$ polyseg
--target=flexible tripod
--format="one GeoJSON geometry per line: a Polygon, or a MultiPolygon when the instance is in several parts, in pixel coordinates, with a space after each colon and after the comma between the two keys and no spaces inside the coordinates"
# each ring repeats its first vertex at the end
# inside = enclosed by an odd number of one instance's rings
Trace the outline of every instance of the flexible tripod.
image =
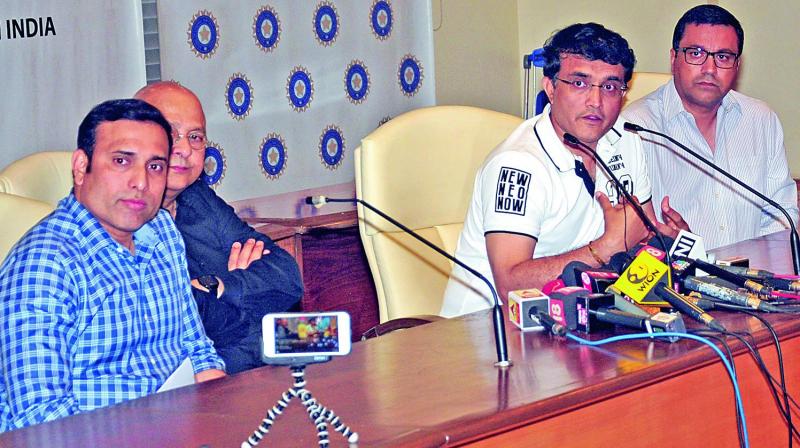
{"type": "Polygon", "coordinates": [[[347,426],[341,422],[332,409],[328,409],[318,402],[305,387],[306,383],[304,376],[305,365],[290,367],[294,383],[292,387],[288,389],[271,409],[267,413],[261,424],[247,440],[242,443],[241,448],[255,447],[262,440],[276,420],[288,406],[293,398],[298,397],[307,410],[309,417],[317,429],[319,447],[325,448],[329,446],[327,426],[329,422],[336,431],[341,433],[349,443],[354,444],[358,442],[358,434],[354,432],[347,426]]]}

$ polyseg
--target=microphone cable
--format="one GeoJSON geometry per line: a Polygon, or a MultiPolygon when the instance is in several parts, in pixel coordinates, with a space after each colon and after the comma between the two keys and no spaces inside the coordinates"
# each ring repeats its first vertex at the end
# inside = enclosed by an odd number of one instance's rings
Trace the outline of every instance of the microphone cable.
{"type": "Polygon", "coordinates": [[[785,386],[785,377],[783,374],[783,364],[782,355],[778,349],[779,363],[781,368],[782,378],[782,382],[777,381],[770,372],[760,353],[760,351],[752,334],[748,332],[721,332],[711,329],[696,329],[689,332],[711,338],[720,339],[720,338],[707,333],[714,333],[738,339],[752,356],[759,370],[767,381],[767,385],[781,415],[786,422],[790,438],[788,446],[792,448],[792,436],[800,438],[800,434],[791,419],[791,411],[790,403],[794,404],[796,408],[800,409],[794,398],[789,395],[785,386]],[[784,397],[783,401],[779,396],[776,386],[781,389],[784,397]],[[751,342],[747,341],[748,336],[751,342]]]}
{"type": "Polygon", "coordinates": [[[780,386],[782,390],[784,403],[785,415],[789,429],[789,448],[792,448],[792,440],[793,432],[797,433],[791,418],[791,409],[789,404],[788,393],[786,385],[783,356],[778,335],[771,324],[765,319],[752,311],[748,310],[742,312],[751,316],[759,320],[762,324],[769,332],[775,345],[776,357],[778,363],[780,379],[780,386]]]}
{"type": "Polygon", "coordinates": [[[740,388],[736,374],[730,363],[723,352],[711,341],[703,337],[687,333],[666,332],[662,333],[639,333],[620,335],[594,341],[585,339],[569,332],[564,336],[581,344],[591,346],[599,346],[615,342],[626,340],[642,339],[665,338],[676,338],[690,339],[704,344],[711,348],[714,352],[721,360],[732,382],[734,392],[737,418],[740,422],[741,428],[740,446],[744,448],[749,448],[749,440],[745,414],[741,398],[740,388]]]}
{"type": "MultiPolygon", "coordinates": [[[[725,338],[719,335],[717,331],[709,328],[707,331],[703,330],[687,330],[688,333],[704,337],[718,342],[724,349],[732,369],[736,373],[737,373],[733,352],[725,338]]],[[[736,416],[737,434],[740,447],[744,445],[744,439],[742,430],[741,419],[738,407],[736,409],[736,416]]]]}

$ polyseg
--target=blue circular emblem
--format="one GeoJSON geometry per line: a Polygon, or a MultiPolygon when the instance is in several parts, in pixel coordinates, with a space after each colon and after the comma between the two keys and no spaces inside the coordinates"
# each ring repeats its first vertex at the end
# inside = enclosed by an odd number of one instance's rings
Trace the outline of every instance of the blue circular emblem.
{"type": "Polygon", "coordinates": [[[212,142],[209,141],[205,151],[204,168],[201,177],[206,183],[208,185],[212,187],[217,187],[224,176],[226,167],[224,154],[222,148],[212,142]]]}
{"type": "Polygon", "coordinates": [[[294,110],[298,112],[302,112],[308,108],[313,98],[313,83],[307,69],[299,66],[294,68],[290,74],[287,84],[287,95],[294,110]]]}
{"type": "Polygon", "coordinates": [[[337,36],[339,24],[339,21],[337,13],[332,3],[328,2],[322,2],[318,5],[314,15],[314,29],[318,42],[326,46],[331,45],[335,40],[337,36]]]}
{"type": "Polygon", "coordinates": [[[229,79],[226,91],[226,102],[229,112],[234,119],[241,120],[247,116],[252,106],[253,95],[252,88],[248,79],[242,73],[234,73],[229,79]]]}
{"type": "Polygon", "coordinates": [[[391,6],[387,0],[377,0],[373,2],[370,15],[371,19],[371,28],[378,39],[385,40],[389,37],[392,29],[393,18],[391,6]]]}
{"type": "Polygon", "coordinates": [[[319,149],[320,158],[327,169],[335,170],[341,164],[344,154],[345,144],[341,129],[334,125],[331,125],[324,130],[320,138],[319,149]]]}
{"type": "Polygon", "coordinates": [[[260,163],[262,170],[267,178],[273,180],[278,178],[284,171],[286,167],[287,156],[286,147],[284,142],[280,135],[273,133],[269,133],[263,140],[260,149],[260,163]]]}
{"type": "Polygon", "coordinates": [[[201,10],[196,13],[190,22],[189,31],[189,41],[192,51],[199,57],[204,59],[209,57],[216,51],[219,41],[219,28],[214,17],[209,11],[201,10]]]}
{"type": "Polygon", "coordinates": [[[411,55],[406,55],[401,62],[398,73],[398,79],[402,90],[405,95],[410,97],[416,94],[420,87],[422,80],[422,69],[419,61],[411,55]]]}
{"type": "Polygon", "coordinates": [[[370,83],[368,71],[362,61],[354,60],[348,67],[345,73],[345,89],[349,100],[353,103],[359,104],[365,100],[367,95],[369,92],[370,83]]]}
{"type": "Polygon", "coordinates": [[[264,51],[269,52],[275,49],[280,39],[281,31],[280,22],[275,10],[268,6],[264,6],[256,13],[253,24],[255,41],[260,48],[264,51]]]}

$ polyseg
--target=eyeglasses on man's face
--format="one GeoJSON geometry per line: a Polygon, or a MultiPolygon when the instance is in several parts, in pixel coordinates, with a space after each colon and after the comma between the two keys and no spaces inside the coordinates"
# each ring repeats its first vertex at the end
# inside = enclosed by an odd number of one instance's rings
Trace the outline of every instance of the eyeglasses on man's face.
{"type": "Polygon", "coordinates": [[[173,128],[172,139],[173,137],[173,146],[178,144],[181,139],[186,138],[189,145],[193,150],[205,150],[207,141],[206,135],[201,131],[191,131],[185,134],[180,133],[173,128]]]}
{"type": "Polygon", "coordinates": [[[684,53],[685,62],[692,65],[703,65],[710,55],[712,57],[716,67],[722,69],[729,69],[734,67],[739,56],[738,54],[726,51],[711,52],[699,47],[681,47],[676,50],[684,53]]]}
{"type": "Polygon", "coordinates": [[[580,77],[566,78],[553,77],[558,81],[562,82],[570,86],[576,92],[585,94],[589,92],[592,87],[598,87],[601,95],[611,98],[619,98],[623,96],[628,89],[624,82],[616,80],[611,80],[605,81],[599,84],[594,84],[590,83],[585,79],[580,77]]]}

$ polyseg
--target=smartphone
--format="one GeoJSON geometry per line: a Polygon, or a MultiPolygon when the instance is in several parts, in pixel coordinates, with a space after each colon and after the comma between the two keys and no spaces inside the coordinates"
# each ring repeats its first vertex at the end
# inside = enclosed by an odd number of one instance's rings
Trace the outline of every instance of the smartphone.
{"type": "Polygon", "coordinates": [[[265,315],[262,320],[263,350],[262,355],[265,360],[287,358],[314,358],[345,355],[349,353],[351,348],[351,339],[350,316],[345,312],[320,312],[318,313],[277,313],[265,315]]]}

